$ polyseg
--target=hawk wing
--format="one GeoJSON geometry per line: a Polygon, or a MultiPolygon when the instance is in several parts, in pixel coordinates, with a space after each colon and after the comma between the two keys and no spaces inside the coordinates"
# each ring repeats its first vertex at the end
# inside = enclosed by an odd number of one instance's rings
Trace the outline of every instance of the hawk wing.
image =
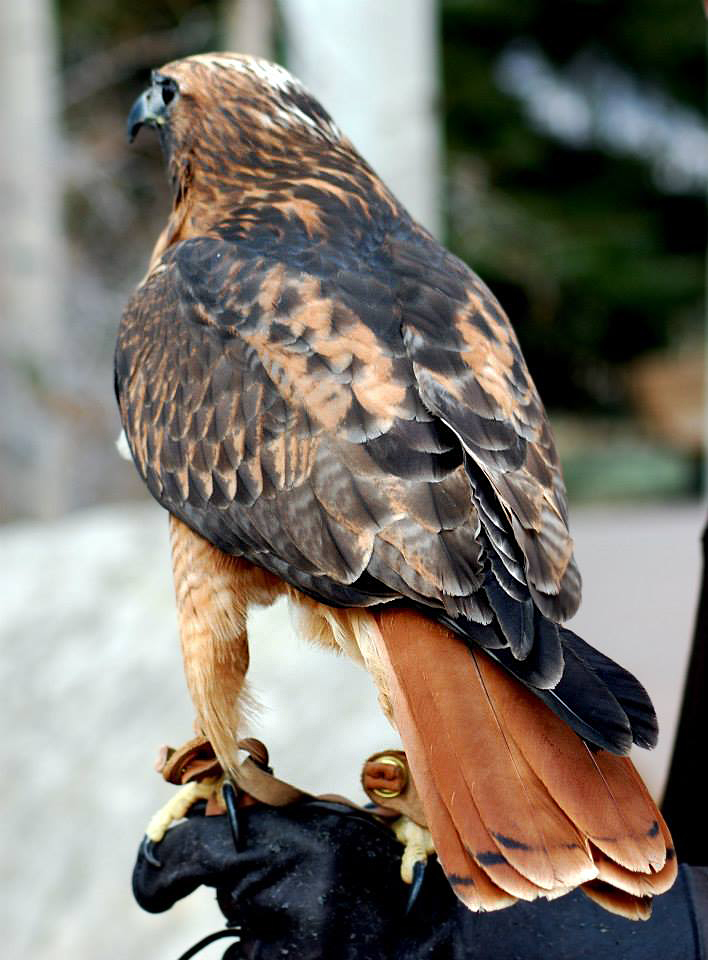
{"type": "Polygon", "coordinates": [[[402,286],[403,334],[421,396],[427,407],[449,425],[461,441],[471,467],[469,472],[484,529],[508,569],[518,577],[519,549],[526,580],[538,607],[552,620],[563,621],[575,614],[580,600],[580,577],[573,558],[573,543],[568,530],[566,495],[558,459],[545,411],[525,364],[516,336],[496,298],[467,266],[420,231],[394,241],[394,256],[400,275],[409,281],[402,286]]]}
{"type": "Polygon", "coordinates": [[[139,289],[125,312],[116,351],[116,386],[125,429],[136,464],[153,494],[166,508],[223,551],[243,555],[324,602],[347,606],[367,605],[400,596],[484,620],[476,594],[482,582],[481,548],[475,537],[479,526],[457,440],[420,402],[410,361],[400,336],[378,336],[362,318],[385,317],[389,329],[397,311],[392,288],[363,269],[360,275],[317,262],[317,273],[251,253],[216,237],[186,241],[169,250],[139,289]]]}
{"type": "MultiPolygon", "coordinates": [[[[576,606],[580,584],[572,562],[562,483],[545,416],[510,327],[493,297],[466,266],[404,223],[373,256],[307,246],[302,258],[285,260],[218,237],[193,238],[170,248],[139,288],[124,314],[116,353],[116,386],[126,434],[137,466],[158,502],[221,550],[246,557],[324,603],[347,607],[372,605],[404,598],[481,644],[534,691],[555,689],[543,697],[582,734],[606,745],[608,739],[580,723],[582,686],[596,686],[546,613],[556,619],[576,606]]],[[[632,738],[623,713],[614,743],[624,751],[632,738]]]]}

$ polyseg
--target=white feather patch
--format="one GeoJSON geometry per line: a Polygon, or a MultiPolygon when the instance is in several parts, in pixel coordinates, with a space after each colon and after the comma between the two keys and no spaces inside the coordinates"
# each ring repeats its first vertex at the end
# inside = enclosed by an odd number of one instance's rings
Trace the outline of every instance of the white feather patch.
{"type": "Polygon", "coordinates": [[[132,457],[125,432],[122,429],[115,443],[116,448],[120,457],[128,461],[132,461],[132,457]]]}
{"type": "MultiPolygon", "coordinates": [[[[235,54],[201,54],[188,58],[212,69],[230,69],[245,75],[250,75],[269,87],[276,94],[308,93],[303,84],[285,68],[280,65],[261,58],[235,54]]],[[[282,106],[274,110],[274,114],[283,123],[290,127],[303,126],[321,134],[331,140],[341,140],[341,132],[334,122],[311,117],[292,102],[281,100],[282,106]]],[[[272,119],[261,113],[257,116],[264,126],[270,128],[274,125],[272,119]]]]}
{"type": "Polygon", "coordinates": [[[296,632],[304,639],[339,649],[365,668],[371,676],[378,691],[381,708],[389,721],[395,727],[391,702],[381,650],[383,642],[376,620],[370,612],[364,609],[350,609],[334,608],[317,602],[295,591],[291,591],[289,596],[296,632]]]}

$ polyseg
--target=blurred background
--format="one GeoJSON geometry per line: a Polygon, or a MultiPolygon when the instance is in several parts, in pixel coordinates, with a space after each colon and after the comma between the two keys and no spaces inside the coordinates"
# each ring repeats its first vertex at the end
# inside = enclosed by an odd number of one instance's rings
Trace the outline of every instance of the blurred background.
{"type": "MultiPolygon", "coordinates": [[[[227,0],[3,0],[0,4],[0,308],[3,336],[0,357],[0,640],[8,771],[1,804],[8,837],[2,924],[15,956],[88,958],[109,941],[111,957],[174,957],[195,937],[221,922],[208,894],[194,897],[168,917],[146,917],[130,901],[128,872],[142,828],[168,790],[149,769],[156,745],[188,739],[192,720],[181,676],[164,517],[113,445],[119,429],[112,387],[112,354],[121,308],[140,277],[169,206],[158,142],[146,132],[128,148],[124,118],[155,66],[190,53],[222,48],[254,53],[283,62],[308,85],[409,209],[486,280],[509,313],[552,420],[564,465],[585,599],[574,628],[639,674],[655,698],[664,734],[658,752],[637,758],[656,796],[661,796],[676,722],[699,581],[699,539],[703,524],[705,216],[708,134],[705,116],[705,20],[698,0],[227,0]]],[[[272,746],[277,772],[312,790],[357,793],[358,766],[369,752],[392,742],[365,677],[350,666],[296,644],[280,608],[258,616],[253,627],[254,685],[263,708],[252,729],[272,746]],[[336,703],[342,722],[323,739],[321,720],[336,703]],[[295,728],[308,749],[298,752],[290,734],[295,728]]]]}

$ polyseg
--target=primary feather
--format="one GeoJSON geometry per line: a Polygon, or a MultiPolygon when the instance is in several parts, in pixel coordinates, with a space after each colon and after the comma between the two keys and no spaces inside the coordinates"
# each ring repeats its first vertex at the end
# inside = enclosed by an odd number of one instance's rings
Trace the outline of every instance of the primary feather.
{"type": "Polygon", "coordinates": [[[136,464],[153,495],[172,514],[173,556],[185,669],[198,717],[227,770],[233,770],[239,704],[248,660],[245,619],[247,606],[287,592],[312,634],[367,661],[402,734],[439,851],[458,894],[473,908],[486,909],[592,882],[594,897],[609,902],[607,883],[636,899],[662,887],[668,838],[662,827],[641,843],[636,837],[655,810],[640,785],[610,757],[656,741],[656,720],[647,694],[632,676],[558,624],[576,611],[581,596],[560,468],[546,416],[513,331],[500,305],[479,278],[411,219],[313,97],[284,69],[250,57],[211,53],[162,67],[130,116],[132,134],[145,122],[159,127],[174,203],[145,277],[124,313],[116,353],[116,389],[126,436],[136,464]],[[543,738],[561,738],[549,755],[536,753],[543,738]],[[627,882],[626,871],[655,874],[653,881],[627,882]],[[588,813],[587,787],[601,811],[588,813]]]}

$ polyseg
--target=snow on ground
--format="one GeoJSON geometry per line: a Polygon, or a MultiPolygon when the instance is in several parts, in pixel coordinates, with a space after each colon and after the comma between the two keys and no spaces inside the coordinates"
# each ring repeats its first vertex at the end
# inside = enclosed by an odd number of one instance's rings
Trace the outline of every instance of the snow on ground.
{"type": "MultiPolygon", "coordinates": [[[[151,768],[158,744],[179,744],[191,736],[192,716],[183,680],[176,632],[165,515],[152,504],[93,509],[47,524],[22,523],[0,527],[0,622],[3,755],[2,821],[4,832],[0,918],[5,955],[13,958],[89,960],[99,952],[117,960],[142,956],[157,960],[172,960],[194,940],[223,923],[209,891],[199,891],[164,916],[143,915],[129,894],[132,862],[147,819],[171,792],[151,768]]],[[[655,793],[661,790],[675,725],[699,577],[699,538],[705,517],[702,505],[575,511],[573,515],[578,558],[585,582],[585,604],[573,626],[588,639],[638,673],[655,699],[663,729],[662,746],[652,755],[637,758],[655,793]]],[[[358,777],[361,761],[374,750],[395,744],[396,737],[380,715],[369,679],[357,666],[294,639],[284,606],[255,613],[251,627],[251,685],[262,707],[250,730],[268,743],[277,774],[315,792],[341,792],[361,801],[358,777]]],[[[205,957],[222,955],[216,945],[205,957]]]]}

